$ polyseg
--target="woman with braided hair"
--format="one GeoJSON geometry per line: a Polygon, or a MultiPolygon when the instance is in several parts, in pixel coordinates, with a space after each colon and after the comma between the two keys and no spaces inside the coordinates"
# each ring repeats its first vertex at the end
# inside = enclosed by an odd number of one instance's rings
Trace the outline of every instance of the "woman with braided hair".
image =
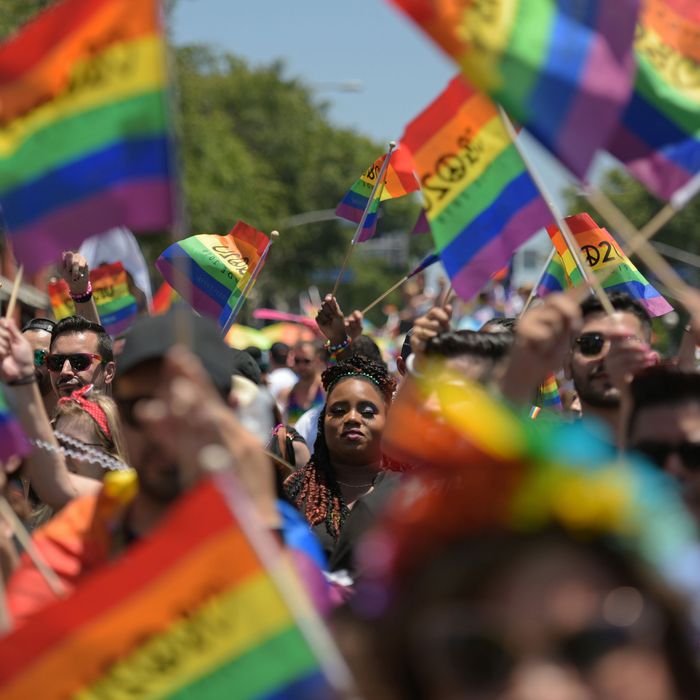
{"type": "Polygon", "coordinates": [[[329,368],[321,376],[327,399],[319,419],[318,433],[311,459],[306,466],[289,476],[285,482],[287,496],[311,525],[327,553],[331,570],[353,569],[352,556],[353,544],[374,518],[374,513],[396,483],[397,477],[382,470],[383,460],[380,445],[387,414],[395,387],[395,381],[383,367],[362,356],[354,356],[329,368]]]}

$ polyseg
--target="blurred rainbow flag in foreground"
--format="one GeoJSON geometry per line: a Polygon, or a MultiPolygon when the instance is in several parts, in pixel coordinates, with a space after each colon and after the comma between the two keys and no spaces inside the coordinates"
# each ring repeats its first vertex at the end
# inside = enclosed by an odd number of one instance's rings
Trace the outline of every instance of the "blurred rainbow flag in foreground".
{"type": "MultiPolygon", "coordinates": [[[[384,182],[378,187],[357,241],[362,242],[371,238],[375,234],[378,208],[381,201],[400,197],[420,189],[420,185],[413,170],[413,164],[409,154],[400,145],[392,153],[384,175],[384,182]]],[[[336,210],[336,216],[359,224],[367,206],[376,182],[388,154],[383,154],[364,172],[342,199],[336,210]]]]}
{"type": "Polygon", "coordinates": [[[156,261],[156,266],[170,286],[199,313],[215,320],[223,328],[243,301],[243,294],[252,275],[264,258],[270,240],[266,235],[245,223],[239,220],[230,233],[224,236],[212,234],[200,234],[180,241],[167,248],[156,261]]]}
{"type": "Polygon", "coordinates": [[[10,410],[4,395],[2,387],[0,387],[0,460],[5,460],[14,455],[22,456],[27,453],[28,444],[22,429],[15,417],[10,410]]]}
{"type": "MultiPolygon", "coordinates": [[[[154,533],[133,546],[118,560],[97,570],[66,599],[55,602],[0,641],[0,693],[4,700],[68,698],[144,697],[165,699],[234,697],[240,700],[288,698],[302,700],[331,697],[329,686],[309,642],[297,625],[297,619],[321,626],[310,607],[295,611],[295,618],[267,570],[263,567],[229,505],[224,474],[214,480],[201,483],[173,507],[154,533]]],[[[275,560],[276,569],[288,566],[280,551],[275,560]]]]}
{"type": "MultiPolygon", "coordinates": [[[[641,303],[652,318],[674,310],[664,298],[646,279],[620,249],[611,234],[605,229],[599,227],[588,213],[584,213],[565,218],[570,229],[594,273],[599,276],[611,272],[601,284],[608,293],[617,292],[625,292],[641,303]]],[[[547,229],[556,251],[538,286],[538,296],[545,296],[551,292],[564,290],[582,283],[583,277],[579,270],[562,234],[556,226],[551,226],[547,229]]]]}
{"type": "Polygon", "coordinates": [[[137,231],[161,231],[174,219],[172,149],[167,93],[166,52],[159,0],[65,0],[53,3],[0,47],[0,203],[14,252],[29,273],[58,258],[61,251],[77,246],[87,237],[123,225],[137,231]]]}
{"type": "MultiPolygon", "coordinates": [[[[138,312],[136,300],[129,290],[127,274],[121,262],[116,262],[102,265],[90,271],[90,279],[93,289],[93,295],[101,323],[109,335],[115,336],[126,331],[136,317],[138,312]]],[[[75,304],[71,298],[67,283],[60,279],[49,283],[48,288],[50,300],[53,312],[57,320],[75,314],[75,304]]]]}

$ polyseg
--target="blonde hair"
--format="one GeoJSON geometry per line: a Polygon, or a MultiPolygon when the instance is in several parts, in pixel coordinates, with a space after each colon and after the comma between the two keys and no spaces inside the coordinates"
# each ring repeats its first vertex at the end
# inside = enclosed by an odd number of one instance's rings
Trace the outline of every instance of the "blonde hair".
{"type": "Polygon", "coordinates": [[[59,417],[86,416],[95,425],[98,438],[104,451],[110,455],[117,458],[126,464],[128,463],[126,448],[117,407],[113,399],[104,394],[92,392],[87,400],[98,405],[104,412],[111,435],[111,439],[103,433],[96,421],[90,415],[77,401],[63,401],[58,403],[54,411],[52,422],[54,427],[59,417]]]}

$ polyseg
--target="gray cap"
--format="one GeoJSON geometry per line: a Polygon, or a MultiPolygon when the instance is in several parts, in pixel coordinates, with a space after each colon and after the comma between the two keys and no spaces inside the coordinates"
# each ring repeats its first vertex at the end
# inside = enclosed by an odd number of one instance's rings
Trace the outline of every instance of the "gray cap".
{"type": "MultiPolygon", "coordinates": [[[[164,357],[173,346],[184,336],[189,340],[189,350],[198,357],[214,385],[224,395],[230,391],[232,374],[246,375],[235,366],[235,356],[232,348],[228,347],[222,338],[220,329],[213,321],[196,315],[179,306],[165,314],[151,317],[145,316],[138,318],[126,334],[124,347],[117,359],[117,379],[142,363],[164,357]]],[[[249,358],[251,363],[255,365],[253,359],[249,358]]]]}

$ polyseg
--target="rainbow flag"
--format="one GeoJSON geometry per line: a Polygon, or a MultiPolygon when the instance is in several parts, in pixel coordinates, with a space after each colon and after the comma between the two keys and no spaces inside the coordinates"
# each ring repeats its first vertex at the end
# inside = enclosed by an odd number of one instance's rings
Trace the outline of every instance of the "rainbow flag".
{"type": "Polygon", "coordinates": [[[564,410],[562,404],[557,381],[555,375],[550,373],[542,384],[540,390],[541,408],[558,411],[564,410]]]}
{"type": "Polygon", "coordinates": [[[167,282],[163,282],[155,294],[153,295],[152,310],[152,315],[158,315],[166,313],[172,306],[175,303],[181,298],[167,282]]]}
{"type": "Polygon", "coordinates": [[[496,2],[417,0],[391,0],[394,4],[414,20],[458,65],[471,82],[503,106],[512,117],[525,127],[579,177],[584,176],[596,150],[605,145],[616,126],[631,93],[634,77],[632,47],[639,0],[500,0],[496,2]]]}
{"type": "MultiPolygon", "coordinates": [[[[93,289],[93,295],[101,323],[109,335],[116,336],[126,331],[136,317],[138,312],[136,300],[129,290],[127,274],[121,262],[104,264],[90,271],[90,279],[93,289]]],[[[70,296],[69,288],[65,280],[59,279],[50,282],[48,286],[50,300],[54,315],[58,320],[76,314],[75,305],[70,296]]]]}
{"type": "Polygon", "coordinates": [[[426,213],[438,253],[457,293],[464,299],[472,298],[495,273],[508,263],[514,251],[538,230],[550,223],[551,217],[505,128],[494,104],[486,95],[477,91],[459,76],[454,78],[433,103],[406,127],[401,143],[413,154],[426,203],[426,213]]]}
{"type": "Polygon", "coordinates": [[[11,412],[4,394],[2,386],[0,386],[0,460],[6,460],[14,455],[21,456],[25,455],[28,450],[28,445],[24,432],[15,417],[11,412]]]}
{"type": "MultiPolygon", "coordinates": [[[[319,662],[281,594],[248,541],[217,483],[202,483],[172,508],[156,530],[112,563],[97,570],[68,597],[48,606],[11,634],[0,639],[0,687],[4,700],[35,697],[44,699],[136,696],[165,699],[235,697],[240,700],[271,698],[329,698],[329,688],[320,669],[319,662]]],[[[308,605],[300,614],[317,625],[321,625],[308,605]]],[[[277,565],[285,567],[295,586],[294,573],[278,557],[277,565]]]]}
{"type": "MultiPolygon", "coordinates": [[[[566,222],[595,274],[607,274],[610,269],[615,269],[603,282],[602,286],[608,293],[621,292],[627,293],[643,305],[652,318],[673,311],[672,307],[646,279],[620,249],[616,241],[606,229],[598,227],[594,220],[588,214],[584,213],[566,218],[566,222]]],[[[559,229],[554,225],[546,228],[555,247],[556,252],[538,286],[538,296],[544,296],[553,291],[560,291],[582,283],[583,277],[577,266],[559,229]]]]}
{"type": "Polygon", "coordinates": [[[212,234],[201,234],[182,240],[166,249],[154,264],[171,287],[199,313],[214,319],[223,328],[231,317],[255,268],[267,250],[269,239],[266,235],[239,220],[230,233],[224,236],[212,234]]]}
{"type": "MultiPolygon", "coordinates": [[[[357,239],[358,243],[372,238],[376,230],[376,224],[379,202],[397,198],[418,190],[420,185],[413,170],[413,164],[409,154],[399,146],[393,151],[384,175],[384,181],[379,187],[371,204],[361,232],[357,239]]],[[[364,172],[342,199],[336,210],[336,216],[359,224],[368,205],[370,197],[387,155],[383,154],[364,172]]]]}
{"type": "Polygon", "coordinates": [[[668,200],[700,170],[700,6],[696,0],[645,0],[635,41],[635,50],[638,68],[634,92],[617,131],[608,147],[609,151],[623,162],[631,173],[661,199],[668,200]]]}
{"type": "Polygon", "coordinates": [[[162,230],[171,223],[173,208],[171,145],[167,104],[166,48],[160,18],[159,0],[64,0],[49,7],[0,48],[0,203],[14,251],[29,273],[56,259],[62,250],[75,248],[87,237],[123,225],[135,230],[162,230]]]}

